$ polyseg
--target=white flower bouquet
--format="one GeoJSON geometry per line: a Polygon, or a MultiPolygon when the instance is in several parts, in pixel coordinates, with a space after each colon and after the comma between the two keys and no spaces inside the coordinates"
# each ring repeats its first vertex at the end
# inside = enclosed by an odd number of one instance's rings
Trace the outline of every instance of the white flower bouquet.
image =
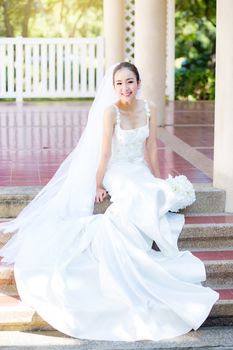
{"type": "Polygon", "coordinates": [[[190,205],[196,200],[195,191],[192,184],[187,178],[185,175],[180,175],[173,177],[170,174],[166,180],[166,181],[174,192],[176,196],[177,200],[176,201],[170,210],[173,212],[178,212],[179,210],[184,208],[190,205]]]}

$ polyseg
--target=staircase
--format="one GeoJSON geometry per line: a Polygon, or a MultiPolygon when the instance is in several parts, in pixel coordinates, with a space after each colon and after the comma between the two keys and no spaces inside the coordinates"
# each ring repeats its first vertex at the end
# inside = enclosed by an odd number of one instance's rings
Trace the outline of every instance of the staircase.
{"type": "MultiPolygon", "coordinates": [[[[197,199],[195,203],[184,211],[186,218],[186,222],[179,240],[179,246],[181,250],[190,250],[205,263],[207,274],[207,278],[205,285],[213,288],[220,293],[220,299],[215,305],[203,326],[231,326],[233,323],[233,214],[224,212],[225,202],[225,195],[224,191],[212,188],[209,184],[195,185],[197,199]]],[[[16,289],[13,271],[13,267],[0,262],[0,331],[5,331],[16,330],[25,331],[52,330],[52,328],[31,308],[21,302],[16,289]]],[[[40,187],[0,187],[0,211],[1,221],[9,220],[9,218],[15,217],[40,189],[40,187]]],[[[108,199],[104,203],[95,205],[95,213],[102,213],[110,203],[108,199]]],[[[12,234],[0,235],[0,246],[6,243],[12,234]]]]}

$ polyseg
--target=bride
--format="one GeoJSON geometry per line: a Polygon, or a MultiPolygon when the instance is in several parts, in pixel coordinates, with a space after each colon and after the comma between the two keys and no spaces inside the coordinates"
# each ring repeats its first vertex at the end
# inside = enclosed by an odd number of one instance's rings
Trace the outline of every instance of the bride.
{"type": "Polygon", "coordinates": [[[122,62],[113,65],[107,71],[90,110],[87,126],[77,146],[64,161],[53,177],[28,206],[13,220],[0,224],[1,233],[15,232],[12,239],[0,250],[0,254],[5,262],[14,263],[14,271],[18,292],[22,301],[33,307],[50,325],[62,332],[71,336],[84,339],[133,341],[140,340],[158,340],[181,335],[193,329],[197,330],[207,317],[213,305],[218,298],[218,293],[207,287],[203,287],[200,283],[206,279],[204,264],[188,251],[178,251],[177,241],[184,223],[184,215],[171,212],[178,199],[166,180],[160,179],[156,148],[156,114],[154,105],[146,100],[138,99],[138,92],[141,83],[137,68],[133,64],[122,62]],[[93,215],[94,201],[98,203],[104,200],[109,192],[111,204],[103,214],[93,215]],[[153,240],[157,244],[159,251],[152,250],[153,240]]]}

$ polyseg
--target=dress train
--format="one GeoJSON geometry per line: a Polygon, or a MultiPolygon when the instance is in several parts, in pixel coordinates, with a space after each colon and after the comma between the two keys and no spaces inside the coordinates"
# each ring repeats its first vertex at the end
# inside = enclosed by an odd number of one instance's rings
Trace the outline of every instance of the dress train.
{"type": "Polygon", "coordinates": [[[44,319],[55,328],[67,334],[78,338],[104,340],[122,340],[131,341],[147,339],[156,340],[177,336],[199,327],[207,317],[214,303],[218,298],[218,294],[209,288],[200,286],[200,282],[205,280],[205,269],[203,263],[188,251],[180,252],[177,247],[177,240],[184,223],[184,215],[167,212],[175,199],[169,187],[164,180],[154,178],[147,167],[136,164],[112,167],[105,175],[105,184],[111,195],[112,204],[108,208],[105,213],[77,219],[64,220],[56,219],[54,212],[48,219],[47,213],[40,217],[40,226],[33,222],[24,229],[24,244],[16,243],[20,236],[15,236],[15,244],[19,246],[15,264],[15,276],[19,293],[23,301],[35,308],[44,319]],[[160,251],[151,250],[153,239],[158,244],[160,251]]]}

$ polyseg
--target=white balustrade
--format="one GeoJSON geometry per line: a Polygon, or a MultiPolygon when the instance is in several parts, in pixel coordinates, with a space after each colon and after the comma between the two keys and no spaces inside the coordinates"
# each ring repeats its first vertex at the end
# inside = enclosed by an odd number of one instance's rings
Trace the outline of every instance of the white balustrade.
{"type": "Polygon", "coordinates": [[[104,73],[104,49],[102,37],[94,38],[26,38],[18,37],[16,38],[0,38],[0,98],[14,98],[18,101],[22,101],[25,98],[71,98],[94,97],[97,89],[104,73]]]}

